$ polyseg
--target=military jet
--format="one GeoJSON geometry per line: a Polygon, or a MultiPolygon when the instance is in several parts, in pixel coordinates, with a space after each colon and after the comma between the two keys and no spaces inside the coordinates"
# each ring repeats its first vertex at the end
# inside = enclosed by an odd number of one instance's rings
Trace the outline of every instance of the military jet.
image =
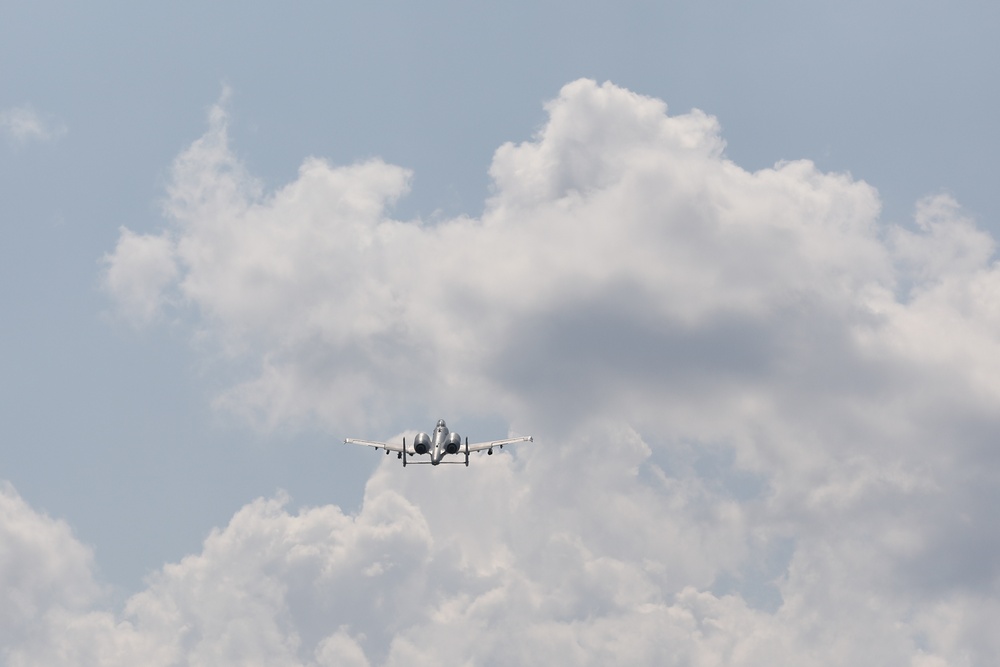
{"type": "Polygon", "coordinates": [[[451,432],[442,418],[437,423],[432,436],[422,432],[417,434],[409,448],[404,437],[401,445],[360,439],[348,438],[344,440],[345,444],[354,444],[373,447],[377,450],[383,448],[388,456],[390,451],[397,453],[397,458],[401,458],[404,468],[408,463],[408,458],[417,455],[430,455],[430,461],[409,461],[409,464],[425,464],[438,465],[442,463],[464,464],[469,466],[469,453],[485,450],[492,456],[494,446],[502,449],[504,445],[534,440],[531,436],[520,437],[469,444],[467,438],[463,441],[459,433],[451,432]],[[446,455],[456,455],[464,453],[464,460],[447,461],[443,460],[446,455]]]}

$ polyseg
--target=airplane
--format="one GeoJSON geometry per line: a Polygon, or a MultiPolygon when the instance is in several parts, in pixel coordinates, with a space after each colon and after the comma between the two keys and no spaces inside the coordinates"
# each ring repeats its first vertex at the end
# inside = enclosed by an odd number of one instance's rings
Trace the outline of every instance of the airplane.
{"type": "Polygon", "coordinates": [[[432,436],[422,432],[417,434],[411,446],[407,448],[405,436],[402,440],[402,445],[360,439],[348,438],[344,440],[345,444],[354,444],[373,447],[377,450],[384,449],[387,456],[390,451],[397,452],[397,458],[401,458],[404,468],[408,463],[407,456],[430,454],[430,461],[409,461],[409,465],[418,464],[438,465],[442,463],[461,464],[463,461],[443,461],[446,455],[464,454],[464,464],[469,466],[469,453],[484,450],[492,456],[494,446],[502,449],[504,445],[528,441],[533,442],[533,436],[518,437],[477,443],[470,445],[466,437],[464,443],[458,433],[450,432],[444,420],[439,419],[432,436]]]}

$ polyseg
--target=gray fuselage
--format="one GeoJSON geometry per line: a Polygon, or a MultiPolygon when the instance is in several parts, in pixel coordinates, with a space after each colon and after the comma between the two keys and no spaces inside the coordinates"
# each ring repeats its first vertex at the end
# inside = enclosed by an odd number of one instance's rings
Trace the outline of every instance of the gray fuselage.
{"type": "Polygon", "coordinates": [[[439,465],[446,454],[446,442],[449,435],[449,430],[446,425],[445,420],[441,419],[437,423],[431,438],[432,442],[430,452],[432,465],[439,465]]]}

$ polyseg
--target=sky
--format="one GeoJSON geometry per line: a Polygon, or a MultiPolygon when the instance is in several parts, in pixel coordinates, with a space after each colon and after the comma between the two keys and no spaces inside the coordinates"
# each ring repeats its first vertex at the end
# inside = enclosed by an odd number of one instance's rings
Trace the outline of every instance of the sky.
{"type": "Polygon", "coordinates": [[[1000,530],[994,517],[1000,490],[1000,207],[995,182],[999,8],[987,2],[413,3],[170,3],[13,3],[0,22],[0,370],[0,662],[6,665],[763,665],[989,666],[1000,651],[1000,530]],[[431,429],[439,417],[472,441],[533,434],[535,440],[459,466],[401,468],[396,458],[341,444],[344,437],[398,440],[431,429]]]}

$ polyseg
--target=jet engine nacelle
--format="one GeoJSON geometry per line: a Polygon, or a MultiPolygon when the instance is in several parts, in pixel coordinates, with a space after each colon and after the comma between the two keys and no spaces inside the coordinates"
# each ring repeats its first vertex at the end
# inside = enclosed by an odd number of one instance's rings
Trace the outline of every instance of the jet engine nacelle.
{"type": "Polygon", "coordinates": [[[461,446],[461,438],[459,434],[454,432],[450,432],[445,442],[445,451],[449,454],[454,454],[458,453],[461,446]]]}
{"type": "Polygon", "coordinates": [[[414,440],[413,447],[415,453],[420,455],[425,454],[430,450],[431,440],[428,434],[424,433],[418,433],[414,440]]]}

